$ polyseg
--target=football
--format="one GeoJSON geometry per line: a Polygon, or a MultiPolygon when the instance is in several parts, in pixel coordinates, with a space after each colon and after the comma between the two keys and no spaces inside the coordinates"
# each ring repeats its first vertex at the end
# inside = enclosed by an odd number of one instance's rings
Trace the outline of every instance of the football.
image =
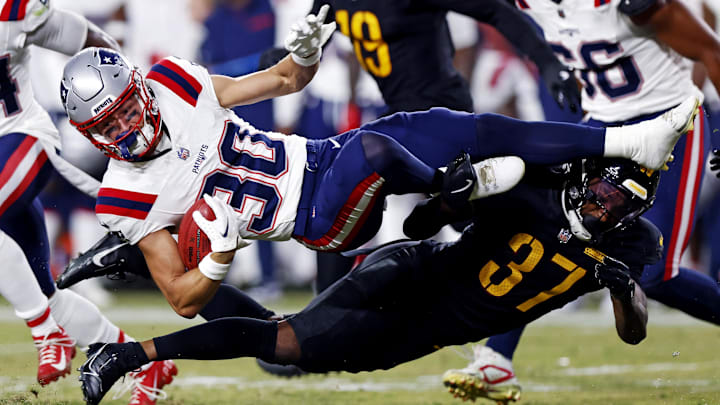
{"type": "Polygon", "coordinates": [[[214,220],[215,216],[209,205],[205,202],[202,197],[188,209],[181,221],[178,233],[178,249],[183,262],[187,269],[191,269],[196,268],[203,257],[211,252],[211,243],[208,237],[198,226],[192,218],[192,213],[197,210],[208,220],[214,220]]]}

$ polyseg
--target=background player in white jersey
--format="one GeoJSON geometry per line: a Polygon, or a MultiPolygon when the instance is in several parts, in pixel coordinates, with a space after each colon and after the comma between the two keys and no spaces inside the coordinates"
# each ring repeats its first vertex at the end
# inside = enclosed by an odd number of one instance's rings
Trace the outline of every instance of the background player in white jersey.
{"type": "MultiPolygon", "coordinates": [[[[720,40],[706,24],[692,14],[681,0],[597,0],[591,1],[515,0],[516,6],[533,18],[543,30],[546,39],[564,62],[575,69],[582,86],[582,105],[586,113],[585,122],[593,126],[608,127],[651,119],[677,104],[677,100],[687,95],[701,93],[692,82],[692,65],[688,58],[703,64],[714,87],[720,90],[720,40]]],[[[705,160],[710,144],[710,129],[705,114],[698,114],[693,130],[679,142],[674,151],[675,159],[660,185],[654,207],[645,214],[664,234],[664,261],[646,267],[640,282],[647,296],[705,321],[720,324],[720,288],[716,282],[701,272],[679,267],[681,256],[687,245],[695,220],[695,212],[705,160]]],[[[485,347],[476,351],[475,359],[465,370],[450,370],[445,377],[445,381],[465,377],[465,388],[472,398],[483,396],[506,401],[519,398],[519,389],[510,360],[518,343],[522,328],[503,335],[491,337],[485,347]],[[485,387],[484,391],[471,388],[474,381],[485,387]]]]}
{"type": "MultiPolygon", "coordinates": [[[[112,158],[104,177],[95,208],[99,218],[111,231],[117,231],[142,250],[154,280],[177,313],[193,318],[212,297],[227,271],[235,249],[247,245],[246,239],[286,240],[292,237],[313,249],[329,251],[353,248],[376,232],[384,195],[412,192],[443,192],[445,202],[467,201],[468,195],[487,192],[465,184],[476,173],[467,159],[444,175],[439,169],[465,150],[474,160],[515,153],[533,163],[551,163],[588,155],[631,157],[648,166],[659,169],[695,111],[697,100],[691,97],[672,113],[643,125],[607,130],[567,124],[522,122],[495,115],[478,115],[435,109],[426,112],[396,114],[326,140],[309,140],[297,136],[258,131],[226,107],[254,102],[298,91],[314,77],[321,47],[335,28],[323,22],[328,8],[323,8],[317,17],[309,16],[294,26],[285,44],[292,54],[269,69],[236,78],[209,74],[203,67],[178,58],[167,58],[152,67],[145,78],[121,55],[109,49],[95,48],[82,51],[65,66],[60,94],[71,122],[97,147],[112,158]],[[208,193],[218,220],[203,227],[213,240],[213,252],[201,261],[198,269],[185,270],[171,234],[191,204],[208,193]],[[452,126],[458,133],[449,140],[438,136],[452,126]],[[529,134],[536,136],[532,145],[521,143],[529,134]],[[223,227],[216,236],[213,231],[215,226],[223,227]]],[[[493,192],[512,186],[524,173],[518,158],[499,161],[508,172],[495,171],[497,183],[483,183],[493,192]]]]}
{"type": "MultiPolygon", "coordinates": [[[[49,245],[43,218],[43,211],[37,195],[47,181],[52,165],[86,192],[96,192],[98,183],[61,159],[55,151],[61,146],[59,136],[48,115],[35,101],[29,77],[30,46],[35,45],[70,55],[87,46],[104,46],[117,47],[115,41],[83,17],[63,10],[51,8],[48,1],[36,0],[8,0],[3,2],[0,11],[0,25],[2,53],[0,60],[0,102],[3,108],[0,115],[0,253],[5,263],[0,270],[0,293],[11,303],[17,315],[27,322],[39,352],[38,382],[43,386],[70,372],[71,360],[75,353],[75,344],[83,348],[101,336],[117,341],[126,341],[128,337],[100,313],[93,304],[71,291],[57,291],[49,269],[49,245]]],[[[141,381],[143,376],[157,377],[163,365],[159,363],[136,375],[141,381]]],[[[154,392],[146,400],[138,403],[154,403],[154,392]]],[[[175,366],[170,363],[166,363],[167,372],[175,366]]]]}

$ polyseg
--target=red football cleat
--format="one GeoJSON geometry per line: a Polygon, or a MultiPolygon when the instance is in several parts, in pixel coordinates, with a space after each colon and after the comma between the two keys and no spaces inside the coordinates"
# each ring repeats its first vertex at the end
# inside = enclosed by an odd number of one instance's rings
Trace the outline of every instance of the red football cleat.
{"type": "Polygon", "coordinates": [[[157,361],[150,363],[148,367],[136,372],[129,373],[129,377],[132,378],[132,395],[129,405],[154,405],[158,399],[165,399],[168,395],[160,389],[166,385],[171,383],[174,375],[177,375],[178,371],[175,363],[171,360],[157,361]]]}
{"type": "Polygon", "coordinates": [[[39,383],[44,386],[70,373],[71,367],[71,361],[74,357],[76,353],[74,339],[70,338],[60,326],[59,328],[44,336],[33,336],[34,343],[38,351],[39,365],[37,378],[39,383]]]}

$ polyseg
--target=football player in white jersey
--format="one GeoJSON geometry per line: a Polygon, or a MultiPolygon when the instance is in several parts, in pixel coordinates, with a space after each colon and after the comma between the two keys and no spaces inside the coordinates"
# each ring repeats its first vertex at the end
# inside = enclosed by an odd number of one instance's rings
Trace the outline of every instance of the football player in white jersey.
{"type": "MultiPolygon", "coordinates": [[[[39,353],[38,382],[45,385],[69,373],[76,343],[82,350],[101,336],[120,342],[130,338],[101,314],[95,305],[70,290],[57,291],[50,273],[48,239],[38,194],[49,178],[53,166],[87,193],[97,193],[97,182],[59,157],[56,151],[60,146],[60,137],[49,116],[39,105],[34,98],[29,76],[30,52],[31,44],[70,55],[87,46],[117,47],[117,42],[83,17],[64,10],[51,8],[48,0],[6,0],[0,4],[0,26],[2,49],[0,60],[0,179],[0,254],[5,262],[0,271],[0,294],[10,302],[18,316],[27,322],[39,353]]],[[[170,371],[174,372],[174,364],[161,362],[135,374],[139,383],[146,376],[171,379],[170,371]]],[[[159,387],[148,381],[145,387],[134,383],[136,397],[145,396],[144,404],[154,403],[155,392],[148,391],[159,387]]]]}
{"type": "Polygon", "coordinates": [[[475,164],[488,175],[475,183],[475,170],[467,159],[457,159],[444,174],[438,169],[464,150],[474,162],[493,156],[516,154],[532,163],[552,163],[590,155],[632,158],[648,167],[660,169],[669,156],[669,150],[691,123],[698,101],[691,96],[668,114],[638,126],[628,126],[607,130],[569,124],[524,122],[490,114],[478,115],[434,108],[426,112],[395,114],[326,140],[314,140],[257,130],[226,108],[299,91],[314,77],[322,47],[335,25],[323,23],[327,7],[317,15],[294,25],[285,45],[292,53],[270,69],[235,78],[209,74],[203,67],[172,56],[153,66],[145,78],[119,53],[98,47],[80,52],[66,64],[61,89],[62,100],[72,124],[111,159],[98,195],[96,210],[101,223],[141,249],[153,278],[175,311],[182,316],[193,317],[212,299],[228,269],[234,250],[246,245],[248,239],[285,240],[294,238],[312,249],[331,251],[352,248],[372,236],[378,227],[384,195],[412,192],[442,192],[446,203],[510,189],[523,175],[524,163],[518,158],[507,158],[475,164]],[[191,205],[206,194],[217,218],[213,223],[196,219],[211,238],[213,253],[203,258],[197,269],[185,269],[172,234],[191,205]],[[455,134],[451,137],[441,137],[447,130],[455,134]]]}
{"type": "MultiPolygon", "coordinates": [[[[676,105],[678,99],[690,94],[700,94],[691,77],[692,66],[688,58],[702,64],[715,88],[720,90],[720,40],[705,23],[690,12],[682,0],[515,0],[516,6],[531,17],[542,28],[546,39],[565,64],[574,68],[582,85],[582,106],[586,112],[585,123],[598,127],[608,127],[651,119],[676,105]]],[[[664,236],[664,260],[646,268],[640,283],[647,296],[705,321],[720,324],[720,288],[716,281],[701,272],[680,267],[680,260],[693,228],[702,175],[710,144],[710,128],[704,113],[697,116],[694,127],[675,147],[675,160],[663,176],[654,207],[644,215],[661,230],[664,236]]],[[[476,351],[476,358],[466,369],[449,371],[443,380],[464,381],[457,393],[473,398],[483,396],[504,401],[518,399],[519,386],[512,370],[511,360],[523,329],[519,329],[503,335],[491,337],[484,348],[476,351]],[[485,390],[472,389],[475,382],[485,390]]]]}

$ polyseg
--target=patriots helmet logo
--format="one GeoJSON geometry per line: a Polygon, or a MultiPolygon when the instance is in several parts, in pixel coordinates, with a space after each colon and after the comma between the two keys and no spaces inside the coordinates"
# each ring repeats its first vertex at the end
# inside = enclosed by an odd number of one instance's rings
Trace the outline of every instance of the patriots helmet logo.
{"type": "Polygon", "coordinates": [[[108,49],[100,48],[102,49],[98,49],[99,65],[120,65],[125,66],[124,60],[120,55],[113,51],[108,49]]]}

